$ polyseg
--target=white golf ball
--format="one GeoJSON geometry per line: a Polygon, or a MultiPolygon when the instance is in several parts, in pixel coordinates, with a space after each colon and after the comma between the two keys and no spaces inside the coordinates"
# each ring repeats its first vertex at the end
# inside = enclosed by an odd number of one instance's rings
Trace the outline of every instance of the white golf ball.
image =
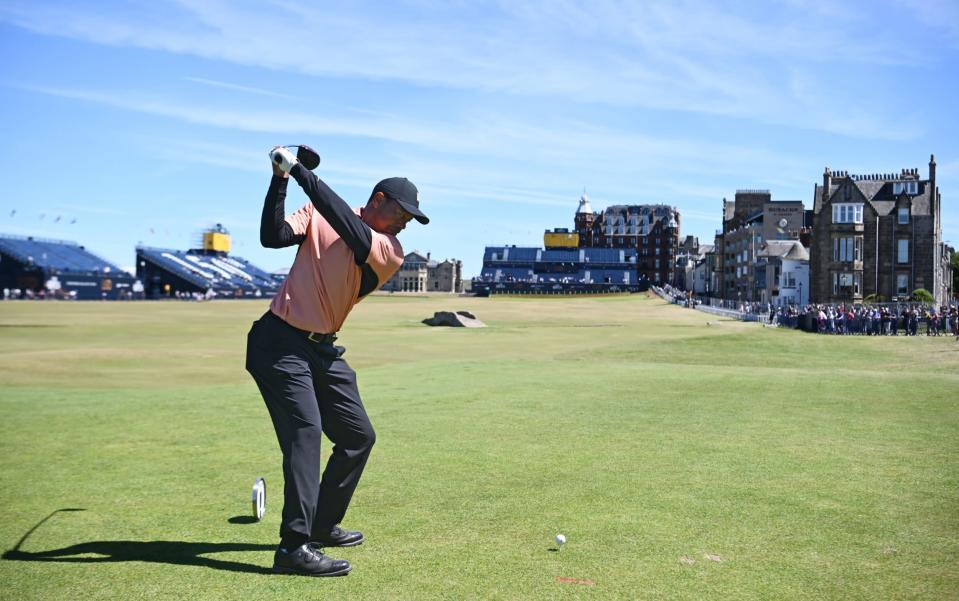
{"type": "Polygon", "coordinates": [[[567,539],[566,539],[565,535],[561,534],[557,534],[555,538],[557,545],[561,545],[565,544],[567,539]]]}

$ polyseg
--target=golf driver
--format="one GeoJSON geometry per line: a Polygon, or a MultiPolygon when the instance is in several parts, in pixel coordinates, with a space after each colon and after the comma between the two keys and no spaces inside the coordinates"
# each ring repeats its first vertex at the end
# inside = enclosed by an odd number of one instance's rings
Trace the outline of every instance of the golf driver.
{"type": "Polygon", "coordinates": [[[286,145],[276,147],[269,152],[271,160],[287,173],[293,166],[292,155],[289,149],[296,148],[296,160],[304,165],[307,169],[312,170],[319,166],[320,162],[320,156],[315,150],[306,145],[286,145]]]}

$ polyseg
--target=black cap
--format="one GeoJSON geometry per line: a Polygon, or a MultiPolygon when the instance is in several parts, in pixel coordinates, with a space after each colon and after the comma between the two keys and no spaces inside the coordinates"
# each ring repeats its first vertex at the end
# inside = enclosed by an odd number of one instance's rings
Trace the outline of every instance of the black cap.
{"type": "Polygon", "coordinates": [[[429,219],[419,208],[418,190],[415,185],[406,178],[396,177],[381,180],[373,189],[373,194],[380,192],[399,203],[405,210],[413,215],[416,220],[422,224],[429,224],[429,219]]]}

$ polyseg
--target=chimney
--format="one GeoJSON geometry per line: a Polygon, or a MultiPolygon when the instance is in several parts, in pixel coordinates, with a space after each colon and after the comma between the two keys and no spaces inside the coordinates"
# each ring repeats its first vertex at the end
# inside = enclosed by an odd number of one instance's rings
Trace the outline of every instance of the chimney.
{"type": "Polygon", "coordinates": [[[427,252],[427,257],[426,257],[428,261],[430,260],[431,256],[431,252],[427,252]]]}
{"type": "Polygon", "coordinates": [[[936,170],[936,164],[934,154],[930,156],[929,169],[929,176],[930,184],[933,190],[935,190],[936,170]]]}
{"type": "Polygon", "coordinates": [[[826,166],[824,171],[823,178],[823,200],[829,199],[829,192],[831,185],[831,180],[832,178],[830,169],[826,166]]]}

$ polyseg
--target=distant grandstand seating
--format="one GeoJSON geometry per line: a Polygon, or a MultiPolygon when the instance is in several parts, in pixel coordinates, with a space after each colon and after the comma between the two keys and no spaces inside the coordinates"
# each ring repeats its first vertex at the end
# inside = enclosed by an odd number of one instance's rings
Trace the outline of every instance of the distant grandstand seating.
{"type": "Polygon", "coordinates": [[[492,279],[501,279],[511,281],[531,281],[533,278],[533,273],[531,268],[516,268],[506,267],[492,268],[493,267],[482,270],[484,275],[492,279]]]}
{"type": "Polygon", "coordinates": [[[137,273],[144,279],[148,295],[152,298],[168,296],[177,292],[206,292],[211,290],[219,297],[248,297],[271,296],[277,292],[282,282],[282,278],[269,273],[251,264],[244,259],[219,252],[210,252],[201,250],[183,251],[169,249],[137,247],[137,273]]]}
{"type": "Polygon", "coordinates": [[[539,252],[541,252],[539,248],[519,247],[512,247],[508,249],[508,259],[511,261],[536,261],[539,252]]]}
{"type": "Polygon", "coordinates": [[[642,277],[638,277],[635,249],[605,248],[594,248],[543,249],[531,247],[498,246],[485,248],[483,267],[479,278],[474,279],[473,288],[478,294],[502,293],[554,293],[565,290],[571,292],[638,291],[647,289],[649,283],[642,277]]]}
{"type": "Polygon", "coordinates": [[[534,247],[525,247],[508,246],[504,247],[487,247],[484,253],[484,261],[517,262],[525,263],[536,261],[541,249],[534,247]]]}
{"type": "MultiPolygon", "coordinates": [[[[588,283],[601,283],[622,284],[635,283],[635,271],[631,274],[629,270],[590,269],[588,271],[589,276],[588,283]]],[[[586,272],[584,270],[583,274],[584,280],[586,272]]]]}
{"type": "Polygon", "coordinates": [[[10,289],[29,290],[31,294],[49,293],[59,296],[82,299],[118,298],[129,292],[134,281],[133,276],[74,242],[7,235],[0,235],[0,286],[10,289]]]}
{"type": "Polygon", "coordinates": [[[50,240],[28,237],[1,236],[0,241],[0,251],[24,263],[60,272],[73,272],[77,273],[121,271],[118,267],[88,251],[83,247],[73,242],[50,240]]]}
{"type": "Polygon", "coordinates": [[[627,256],[636,256],[636,251],[632,249],[600,248],[584,248],[585,261],[593,263],[622,263],[627,256]]]}
{"type": "Polygon", "coordinates": [[[580,249],[566,250],[551,249],[542,251],[541,260],[544,262],[580,262],[580,249]]]}

